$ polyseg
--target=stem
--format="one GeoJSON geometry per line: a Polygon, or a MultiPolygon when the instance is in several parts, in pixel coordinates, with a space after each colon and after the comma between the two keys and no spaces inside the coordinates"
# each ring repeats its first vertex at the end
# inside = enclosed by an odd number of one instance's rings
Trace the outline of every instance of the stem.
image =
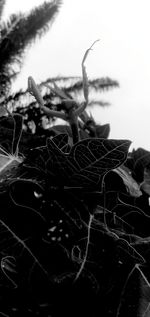
{"type": "Polygon", "coordinates": [[[105,186],[105,182],[103,178],[102,183],[102,190],[104,198],[103,203],[103,218],[104,216],[103,220],[104,218],[104,223],[106,227],[107,230],[106,212],[106,195],[105,186]]]}
{"type": "Polygon", "coordinates": [[[41,108],[44,112],[46,114],[50,117],[55,117],[60,118],[64,120],[66,120],[66,116],[65,113],[59,111],[55,111],[48,108],[47,106],[41,105],[41,108]]]}
{"type": "Polygon", "coordinates": [[[87,259],[88,255],[90,240],[91,227],[94,216],[92,215],[90,215],[90,217],[88,225],[88,232],[87,241],[85,253],[84,258],[81,265],[79,270],[75,278],[74,282],[78,279],[84,269],[87,259]]]}
{"type": "Polygon", "coordinates": [[[79,140],[80,139],[79,134],[78,124],[78,120],[76,116],[76,115],[73,114],[75,113],[71,113],[69,117],[69,121],[72,132],[73,144],[77,143],[79,140]]]}
{"type": "Polygon", "coordinates": [[[76,116],[80,116],[83,112],[84,111],[85,111],[87,104],[86,102],[85,102],[80,105],[82,106],[80,106],[75,110],[75,114],[76,116]]]}

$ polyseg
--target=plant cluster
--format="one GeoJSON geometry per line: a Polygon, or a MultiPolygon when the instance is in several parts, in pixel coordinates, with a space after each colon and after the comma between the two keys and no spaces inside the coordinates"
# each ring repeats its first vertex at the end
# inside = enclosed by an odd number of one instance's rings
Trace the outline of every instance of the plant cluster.
{"type": "Polygon", "coordinates": [[[120,140],[108,139],[108,127],[98,125],[86,110],[89,100],[89,89],[85,61],[92,46],[85,53],[82,63],[84,102],[80,104],[74,99],[70,97],[54,83],[53,87],[47,87],[57,96],[61,99],[60,110],[51,109],[45,104],[39,88],[31,76],[28,80],[28,90],[36,99],[41,110],[49,117],[58,117],[65,120],[68,124],[52,127],[43,137],[35,134],[30,134],[23,130],[23,116],[16,113],[10,113],[6,107],[1,108],[3,114],[0,119],[0,192],[1,200],[0,223],[0,313],[4,316],[78,316],[96,317],[101,315],[111,317],[134,316],[148,316],[149,308],[149,268],[150,258],[149,254],[150,238],[149,230],[150,226],[149,202],[150,190],[150,152],[143,149],[129,151],[131,142],[127,140],[120,140]]]}
{"type": "Polygon", "coordinates": [[[61,4],[60,0],[53,0],[49,2],[45,2],[39,6],[33,9],[27,14],[20,13],[14,14],[11,14],[7,22],[2,20],[3,16],[3,11],[5,6],[6,0],[0,0],[0,50],[1,54],[0,65],[0,84],[1,82],[0,91],[0,102],[5,101],[5,98],[10,94],[10,90],[12,82],[20,72],[20,71],[27,48],[29,48],[36,38],[40,38],[49,29],[50,23],[52,23],[57,14],[61,4]]]}

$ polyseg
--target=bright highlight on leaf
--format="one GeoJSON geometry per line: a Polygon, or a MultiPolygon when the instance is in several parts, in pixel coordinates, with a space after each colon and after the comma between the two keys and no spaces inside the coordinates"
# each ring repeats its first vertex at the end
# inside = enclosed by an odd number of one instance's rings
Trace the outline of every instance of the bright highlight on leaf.
{"type": "Polygon", "coordinates": [[[140,185],[142,190],[150,196],[150,170],[149,168],[145,168],[144,171],[144,179],[142,183],[140,185]]]}
{"type": "Polygon", "coordinates": [[[143,194],[142,193],[140,189],[140,186],[133,178],[130,174],[130,170],[126,167],[122,165],[115,169],[113,171],[119,175],[122,179],[127,189],[131,196],[135,197],[139,197],[143,194]]]}
{"type": "Polygon", "coordinates": [[[7,175],[7,171],[9,171],[23,161],[23,157],[20,155],[19,154],[19,143],[21,138],[22,132],[23,119],[21,115],[16,114],[14,115],[13,116],[14,126],[13,135],[12,144],[11,148],[10,153],[6,150],[4,148],[0,147],[0,178],[3,178],[6,172],[7,175]]]}

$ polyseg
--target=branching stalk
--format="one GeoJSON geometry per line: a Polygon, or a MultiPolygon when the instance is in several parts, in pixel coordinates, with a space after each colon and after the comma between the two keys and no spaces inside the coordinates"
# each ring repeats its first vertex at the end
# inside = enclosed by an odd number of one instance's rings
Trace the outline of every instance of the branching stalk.
{"type": "Polygon", "coordinates": [[[39,89],[34,80],[31,76],[28,78],[28,91],[33,95],[40,106],[44,113],[50,117],[55,117],[60,118],[69,122],[72,132],[73,143],[77,143],[79,140],[79,135],[78,118],[79,116],[85,119],[86,115],[86,114],[85,110],[88,104],[88,96],[89,92],[88,83],[88,79],[85,66],[84,64],[88,55],[89,52],[92,48],[96,41],[91,45],[92,46],[88,49],[87,49],[84,55],[82,62],[82,68],[83,86],[83,90],[84,94],[85,102],[78,106],[77,102],[76,101],[71,99],[67,99],[67,97],[65,93],[57,86],[55,82],[54,81],[54,86],[53,88],[48,85],[44,85],[53,91],[57,96],[63,100],[63,104],[65,112],[56,111],[52,110],[45,106],[44,101],[41,94],[39,89]]]}

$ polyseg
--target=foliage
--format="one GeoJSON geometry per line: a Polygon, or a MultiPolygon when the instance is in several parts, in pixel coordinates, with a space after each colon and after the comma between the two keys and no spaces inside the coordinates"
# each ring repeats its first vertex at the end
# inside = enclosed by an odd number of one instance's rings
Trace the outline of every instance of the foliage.
{"type": "MultiPolygon", "coordinates": [[[[6,105],[9,110],[22,115],[24,119],[24,129],[31,133],[35,133],[39,135],[47,133],[47,129],[55,124],[55,118],[50,117],[43,113],[38,104],[36,100],[29,96],[28,90],[17,92],[5,98],[4,102],[1,102],[1,105],[6,105]]],[[[55,78],[48,79],[40,84],[39,87],[45,103],[50,109],[54,109],[60,111],[62,106],[61,105],[61,99],[58,95],[56,96],[52,89],[54,83],[56,83],[67,97],[83,102],[82,89],[82,79],[77,77],[57,77],[55,78]]],[[[109,78],[98,78],[93,80],[89,80],[89,92],[94,92],[94,98],[90,98],[88,104],[89,110],[96,105],[103,107],[108,107],[110,104],[107,102],[100,99],[99,95],[101,91],[106,91],[112,88],[119,87],[118,82],[109,78]]],[[[108,137],[110,128],[108,123],[105,131],[108,137]]],[[[101,127],[98,128],[101,129],[101,127]]]]}
{"type": "MultiPolygon", "coordinates": [[[[17,14],[12,14],[7,22],[1,22],[0,50],[1,54],[0,67],[0,78],[1,86],[0,95],[6,97],[10,89],[12,79],[16,77],[20,70],[23,60],[25,54],[25,50],[37,37],[41,37],[49,27],[50,22],[54,22],[53,21],[56,15],[60,6],[61,2],[60,0],[55,0],[57,1],[46,2],[34,9],[32,9],[30,13],[26,15],[21,13],[17,14]]],[[[0,1],[0,15],[2,14],[3,6],[4,8],[5,1],[0,1]]]]}
{"type": "MultiPolygon", "coordinates": [[[[47,128],[55,120],[44,116],[40,110],[36,102],[31,102],[28,96],[28,91],[21,91],[11,94],[10,90],[12,82],[20,72],[26,50],[37,37],[41,37],[49,27],[51,21],[52,24],[61,4],[61,0],[52,1],[50,2],[46,2],[34,9],[27,15],[21,13],[17,14],[12,14],[7,22],[1,22],[1,29],[0,48],[1,52],[0,73],[0,80],[1,84],[0,95],[0,106],[7,105],[8,111],[20,113],[24,118],[24,129],[30,132],[43,133],[43,129],[47,128]]],[[[50,84],[57,83],[68,97],[75,99],[82,98],[82,89],[83,83],[81,77],[62,77],[50,78],[40,84],[40,86],[44,95],[44,100],[52,109],[54,108],[58,110],[61,103],[61,100],[53,94],[54,93],[45,87],[50,84]]],[[[87,81],[91,91],[98,93],[119,86],[118,82],[107,77],[105,78],[97,78],[87,81]]],[[[103,107],[108,106],[109,103],[95,98],[88,101],[88,106],[99,105],[103,107]]],[[[2,17],[3,9],[5,4],[5,0],[0,0],[0,17],[2,17]]],[[[109,132],[109,128],[107,124],[107,135],[109,132]]],[[[83,72],[85,67],[83,61],[83,72]]],[[[87,55],[85,55],[86,60],[87,55]]]]}
{"type": "Polygon", "coordinates": [[[93,118],[89,116],[86,110],[89,100],[89,87],[84,62],[87,54],[85,54],[82,65],[83,69],[83,89],[84,101],[79,103],[64,91],[55,83],[52,89],[53,94],[60,99],[60,109],[53,109],[45,105],[41,92],[31,76],[28,81],[29,90],[36,99],[40,110],[49,117],[61,117],[66,121],[66,125],[58,125],[42,131],[40,135],[27,132],[23,128],[23,115],[15,113],[10,113],[7,108],[1,107],[0,130],[0,191],[1,201],[0,224],[0,250],[1,284],[0,308],[2,316],[73,316],[79,316],[96,317],[101,315],[113,317],[134,316],[148,316],[149,310],[149,290],[150,238],[149,231],[150,223],[149,208],[150,184],[150,152],[140,149],[130,152],[130,141],[108,139],[108,127],[96,124],[93,118]]]}

